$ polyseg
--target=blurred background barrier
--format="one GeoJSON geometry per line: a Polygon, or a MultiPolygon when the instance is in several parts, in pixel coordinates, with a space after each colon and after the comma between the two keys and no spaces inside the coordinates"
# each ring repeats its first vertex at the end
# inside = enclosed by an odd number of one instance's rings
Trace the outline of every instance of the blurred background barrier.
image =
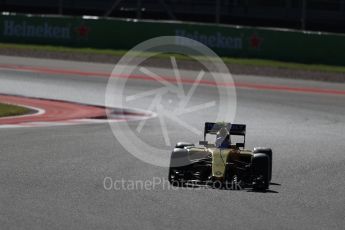
{"type": "Polygon", "coordinates": [[[1,11],[21,13],[71,15],[76,16],[89,15],[105,17],[110,17],[140,19],[173,20],[215,23],[230,24],[253,26],[276,27],[296,29],[335,32],[345,32],[345,0],[34,0],[0,0],[0,7],[1,11]]]}
{"type": "MultiPolygon", "coordinates": [[[[141,42],[157,36],[170,36],[174,35],[188,37],[199,41],[210,47],[218,54],[222,56],[270,59],[307,63],[345,65],[345,36],[340,34],[308,32],[289,30],[234,26],[198,23],[186,23],[167,21],[155,21],[128,19],[126,20],[94,17],[44,16],[24,15],[4,13],[0,16],[0,42],[9,43],[41,44],[61,46],[127,50],[141,42]]],[[[181,42],[177,38],[176,43],[181,42]]]]}

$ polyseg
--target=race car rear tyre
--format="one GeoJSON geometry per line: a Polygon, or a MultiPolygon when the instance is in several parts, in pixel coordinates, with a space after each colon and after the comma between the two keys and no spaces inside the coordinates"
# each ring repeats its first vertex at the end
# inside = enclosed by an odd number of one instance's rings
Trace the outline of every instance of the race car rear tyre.
{"type": "Polygon", "coordinates": [[[269,157],[269,181],[271,181],[272,177],[272,162],[273,158],[272,158],[273,156],[272,149],[263,147],[255,147],[253,153],[254,151],[254,154],[258,153],[262,153],[268,155],[269,157]]]}
{"type": "Polygon", "coordinates": [[[255,153],[252,161],[252,165],[253,186],[254,189],[262,189],[264,190],[269,188],[269,156],[265,154],[261,153],[255,153]]]}

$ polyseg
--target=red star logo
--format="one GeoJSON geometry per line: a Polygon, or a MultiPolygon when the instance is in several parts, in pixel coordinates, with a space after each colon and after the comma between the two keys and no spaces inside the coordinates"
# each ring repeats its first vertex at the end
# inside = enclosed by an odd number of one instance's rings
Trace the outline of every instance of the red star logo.
{"type": "Polygon", "coordinates": [[[249,40],[250,44],[251,47],[255,49],[256,49],[260,48],[263,39],[259,37],[258,37],[256,33],[254,33],[249,40]]]}
{"type": "Polygon", "coordinates": [[[77,28],[76,27],[76,31],[80,38],[81,37],[87,37],[90,31],[90,29],[84,25],[83,24],[77,28]]]}

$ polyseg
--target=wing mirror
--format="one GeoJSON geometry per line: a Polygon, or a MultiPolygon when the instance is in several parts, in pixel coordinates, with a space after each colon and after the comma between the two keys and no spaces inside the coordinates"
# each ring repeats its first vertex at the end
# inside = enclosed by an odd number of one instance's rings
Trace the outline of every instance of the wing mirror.
{"type": "Polygon", "coordinates": [[[204,146],[208,145],[208,141],[199,141],[199,145],[204,145],[204,146]]]}
{"type": "Polygon", "coordinates": [[[239,148],[244,148],[245,146],[245,144],[243,143],[236,143],[236,147],[239,148]]]}

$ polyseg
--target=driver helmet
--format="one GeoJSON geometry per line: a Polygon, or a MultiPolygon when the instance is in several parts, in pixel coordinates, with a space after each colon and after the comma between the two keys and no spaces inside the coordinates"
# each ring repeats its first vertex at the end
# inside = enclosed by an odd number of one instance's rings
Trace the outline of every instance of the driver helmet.
{"type": "Polygon", "coordinates": [[[225,127],[223,127],[217,132],[216,137],[216,147],[219,148],[229,148],[229,147],[231,144],[230,135],[228,131],[225,127]]]}

